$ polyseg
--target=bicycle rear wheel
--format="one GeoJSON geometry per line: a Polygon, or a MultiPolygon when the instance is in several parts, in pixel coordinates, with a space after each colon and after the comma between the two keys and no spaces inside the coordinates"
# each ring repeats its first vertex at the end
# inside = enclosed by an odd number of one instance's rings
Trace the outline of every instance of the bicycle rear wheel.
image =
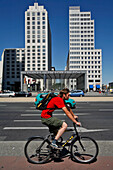
{"type": "Polygon", "coordinates": [[[89,163],[93,162],[96,158],[98,154],[99,149],[97,144],[96,141],[89,137],[81,137],[80,140],[74,141],[71,146],[71,153],[73,157],[77,162],[84,163],[89,163]]]}
{"type": "Polygon", "coordinates": [[[28,161],[31,163],[39,164],[47,162],[49,160],[50,156],[51,149],[50,148],[49,143],[46,139],[46,142],[43,137],[34,137],[29,140],[27,142],[24,149],[25,155],[28,161]]]}

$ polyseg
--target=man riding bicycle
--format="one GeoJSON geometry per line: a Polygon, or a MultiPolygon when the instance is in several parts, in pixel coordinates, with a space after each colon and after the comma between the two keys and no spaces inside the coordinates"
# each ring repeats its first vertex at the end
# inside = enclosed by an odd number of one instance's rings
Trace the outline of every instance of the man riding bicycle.
{"type": "Polygon", "coordinates": [[[57,143],[57,141],[62,135],[65,131],[67,127],[67,124],[61,120],[57,118],[53,117],[52,116],[52,112],[57,108],[62,109],[68,117],[71,120],[75,123],[80,126],[81,125],[79,121],[78,123],[76,120],[78,117],[79,116],[75,116],[71,109],[72,108],[67,108],[66,103],[65,105],[65,100],[68,100],[69,98],[69,89],[65,88],[66,89],[61,90],[59,94],[60,95],[51,99],[47,106],[47,109],[43,110],[41,114],[41,117],[42,123],[49,127],[50,131],[53,130],[58,130],[54,139],[51,144],[51,148],[52,147],[56,149],[59,149],[56,143],[57,143]]]}

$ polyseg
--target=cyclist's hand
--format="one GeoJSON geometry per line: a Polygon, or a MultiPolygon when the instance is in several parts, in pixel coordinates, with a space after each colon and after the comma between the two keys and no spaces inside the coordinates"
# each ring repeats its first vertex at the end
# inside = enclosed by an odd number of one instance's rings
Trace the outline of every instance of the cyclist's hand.
{"type": "Polygon", "coordinates": [[[75,120],[78,119],[78,116],[74,115],[74,118],[75,120]]]}
{"type": "Polygon", "coordinates": [[[78,126],[81,126],[81,123],[80,122],[76,122],[77,127],[78,126]]]}

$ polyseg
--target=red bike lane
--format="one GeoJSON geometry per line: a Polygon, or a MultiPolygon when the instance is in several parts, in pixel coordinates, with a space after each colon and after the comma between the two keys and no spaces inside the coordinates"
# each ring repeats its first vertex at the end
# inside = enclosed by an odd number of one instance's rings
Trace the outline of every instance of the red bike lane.
{"type": "Polygon", "coordinates": [[[99,156],[95,162],[88,164],[82,164],[72,161],[69,157],[65,158],[63,158],[61,162],[58,162],[52,161],[48,163],[44,164],[32,164],[28,162],[27,161],[25,157],[13,156],[1,156],[0,159],[0,170],[42,170],[40,169],[47,170],[113,170],[113,156],[99,156]]]}

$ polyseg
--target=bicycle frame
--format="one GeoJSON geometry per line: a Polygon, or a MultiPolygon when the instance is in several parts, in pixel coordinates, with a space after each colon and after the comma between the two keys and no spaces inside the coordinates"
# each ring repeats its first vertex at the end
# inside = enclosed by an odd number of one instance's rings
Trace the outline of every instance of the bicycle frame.
{"type": "MultiPolygon", "coordinates": [[[[68,138],[64,144],[62,144],[62,147],[64,147],[71,141],[72,144],[74,140],[74,142],[78,140],[79,140],[80,144],[83,149],[84,150],[85,150],[81,142],[80,141],[80,137],[76,128],[76,126],[74,122],[73,124],[74,128],[75,132],[76,133],[74,133],[68,138]]],[[[53,135],[53,133],[51,134],[49,134],[45,137],[46,138],[42,137],[43,141],[39,147],[38,150],[39,150],[45,141],[48,141],[50,145],[51,143],[49,139],[49,137],[53,135]]],[[[33,136],[35,137],[30,137],[29,140],[31,140],[35,138],[39,137],[41,136],[33,136]]],[[[65,130],[68,131],[73,131],[73,129],[68,129],[70,130],[65,130]]]]}
{"type": "Polygon", "coordinates": [[[62,145],[62,147],[66,146],[71,141],[71,144],[73,141],[76,141],[80,139],[81,138],[74,133],[68,138],[65,143],[62,145]],[[72,140],[72,141],[71,140],[72,140]]]}

